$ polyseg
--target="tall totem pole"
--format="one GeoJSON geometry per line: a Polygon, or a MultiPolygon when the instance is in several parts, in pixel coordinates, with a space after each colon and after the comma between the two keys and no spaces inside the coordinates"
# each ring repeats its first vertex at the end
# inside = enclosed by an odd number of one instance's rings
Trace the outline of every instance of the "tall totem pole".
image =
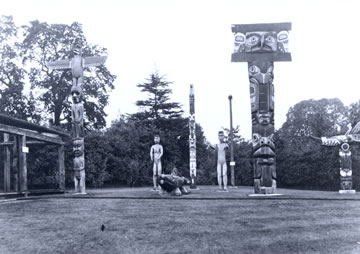
{"type": "Polygon", "coordinates": [[[194,88],[192,84],[190,86],[190,106],[189,127],[189,147],[190,157],[189,155],[190,161],[190,175],[191,179],[190,188],[192,189],[196,189],[196,166],[197,168],[196,159],[196,134],[195,130],[196,126],[195,119],[195,107],[194,88]]]}
{"type": "Polygon", "coordinates": [[[232,25],[232,31],[234,34],[234,50],[232,56],[232,62],[248,62],[248,72],[250,83],[250,95],[252,122],[252,144],[253,148],[252,155],[252,161],[254,172],[254,190],[255,194],[272,194],[276,193],[276,174],[275,147],[273,138],[274,132],[274,97],[273,70],[275,61],[291,61],[291,55],[288,48],[288,39],[291,28],[291,23],[271,23],[269,24],[254,24],[232,25]]]}
{"type": "Polygon", "coordinates": [[[72,85],[70,93],[71,93],[73,103],[71,108],[72,110],[72,125],[73,157],[74,155],[73,164],[75,192],[79,193],[86,194],[85,185],[85,168],[84,145],[84,127],[83,123],[84,113],[82,84],[83,86],[83,69],[86,67],[101,65],[105,63],[107,56],[82,57],[81,52],[81,48],[76,44],[73,50],[74,56],[71,60],[66,60],[51,61],[46,63],[46,64],[49,69],[71,69],[72,73],[72,85]]]}

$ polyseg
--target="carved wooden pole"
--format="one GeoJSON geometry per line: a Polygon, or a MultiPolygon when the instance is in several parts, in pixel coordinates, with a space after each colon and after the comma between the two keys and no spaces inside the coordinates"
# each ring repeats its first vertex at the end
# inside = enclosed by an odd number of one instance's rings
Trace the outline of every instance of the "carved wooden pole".
{"type": "Polygon", "coordinates": [[[74,157],[73,162],[74,180],[75,192],[80,192],[78,193],[86,194],[85,185],[85,168],[84,145],[84,137],[83,116],[84,112],[82,100],[82,91],[80,86],[72,86],[71,93],[73,102],[72,107],[72,123],[73,133],[72,131],[73,139],[73,155],[74,157]]]}
{"type": "Polygon", "coordinates": [[[194,92],[194,88],[192,84],[190,86],[190,106],[189,127],[189,137],[190,165],[190,175],[191,179],[190,188],[192,189],[196,189],[196,166],[197,168],[196,159],[196,133],[195,112],[195,104],[194,99],[195,101],[194,92]]]}
{"type": "Polygon", "coordinates": [[[350,145],[347,143],[343,143],[340,147],[339,151],[339,155],[340,159],[339,158],[340,166],[340,188],[339,193],[353,193],[357,192],[352,188],[352,163],[350,145]]]}
{"type": "MultiPolygon", "coordinates": [[[[82,87],[84,78],[83,77],[83,67],[98,66],[104,64],[107,58],[107,56],[82,57],[80,45],[75,45],[73,51],[75,56],[71,59],[67,60],[52,61],[45,63],[49,69],[71,69],[73,78],[71,92],[73,102],[72,107],[72,116],[73,138],[73,151],[74,155],[73,164],[75,192],[79,192],[86,195],[85,186],[85,170],[84,147],[84,127],[83,125],[84,109],[82,101],[83,97],[82,87]]],[[[59,166],[60,171],[61,166],[59,166]]]]}
{"type": "Polygon", "coordinates": [[[229,95],[228,100],[229,98],[230,114],[230,158],[231,176],[231,186],[234,187],[235,187],[235,175],[234,168],[235,164],[234,157],[234,143],[233,138],[234,140],[233,131],[233,127],[232,110],[232,95],[229,95]]]}
{"type": "Polygon", "coordinates": [[[328,137],[315,137],[309,134],[309,137],[317,141],[320,141],[323,146],[330,146],[328,147],[340,146],[339,149],[340,176],[340,188],[339,193],[344,194],[353,194],[357,192],[352,188],[352,164],[350,143],[355,142],[360,143],[360,122],[358,122],[353,128],[350,123],[348,126],[348,130],[345,134],[328,137]]]}
{"type": "Polygon", "coordinates": [[[234,34],[234,51],[232,55],[232,62],[248,62],[248,69],[250,84],[250,94],[252,121],[252,142],[253,148],[252,157],[252,161],[254,172],[254,188],[255,194],[274,194],[276,191],[276,176],[275,147],[273,138],[274,130],[274,102],[273,67],[275,61],[291,61],[291,55],[288,49],[288,31],[291,30],[291,23],[272,23],[270,24],[258,24],[232,25],[232,31],[234,34]]]}

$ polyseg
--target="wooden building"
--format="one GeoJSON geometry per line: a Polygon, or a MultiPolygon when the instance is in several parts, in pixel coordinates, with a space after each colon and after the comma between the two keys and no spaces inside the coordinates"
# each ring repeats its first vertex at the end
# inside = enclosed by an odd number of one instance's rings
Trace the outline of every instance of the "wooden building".
{"type": "Polygon", "coordinates": [[[63,138],[70,135],[67,133],[17,119],[0,113],[0,132],[3,136],[3,142],[0,143],[0,152],[3,152],[3,191],[5,194],[10,193],[22,194],[26,196],[28,195],[27,171],[27,165],[26,156],[29,151],[29,147],[36,145],[54,145],[58,147],[58,158],[57,167],[58,173],[57,182],[57,190],[61,192],[65,191],[64,143],[63,138]],[[11,184],[11,176],[12,174],[16,176],[14,182],[11,184]],[[10,186],[14,186],[12,190],[10,186]]]}

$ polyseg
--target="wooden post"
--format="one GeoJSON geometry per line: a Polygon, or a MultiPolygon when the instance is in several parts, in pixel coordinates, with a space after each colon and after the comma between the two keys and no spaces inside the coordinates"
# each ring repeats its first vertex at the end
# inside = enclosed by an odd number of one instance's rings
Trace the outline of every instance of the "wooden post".
{"type": "Polygon", "coordinates": [[[64,145],[60,145],[58,148],[58,172],[59,190],[61,191],[65,191],[65,173],[64,156],[64,145]]]}
{"type": "Polygon", "coordinates": [[[230,95],[228,96],[230,108],[230,158],[231,176],[231,186],[234,187],[235,187],[235,175],[234,168],[235,164],[234,157],[234,143],[233,128],[232,111],[232,95],[230,95]]]}
{"type": "Polygon", "coordinates": [[[18,143],[19,159],[19,172],[20,188],[20,192],[25,194],[26,195],[28,190],[27,185],[27,172],[26,155],[25,151],[22,149],[26,148],[26,136],[19,136],[17,139],[18,143]]]}
{"type": "MultiPolygon", "coordinates": [[[[4,149],[4,192],[9,192],[10,190],[10,150],[8,146],[5,146],[4,149]]],[[[4,143],[9,141],[9,134],[5,133],[4,134],[4,143]]]]}
{"type": "Polygon", "coordinates": [[[17,192],[19,191],[19,168],[18,159],[19,154],[18,147],[17,136],[13,136],[14,138],[14,145],[12,151],[12,171],[14,174],[14,191],[17,192]]]}

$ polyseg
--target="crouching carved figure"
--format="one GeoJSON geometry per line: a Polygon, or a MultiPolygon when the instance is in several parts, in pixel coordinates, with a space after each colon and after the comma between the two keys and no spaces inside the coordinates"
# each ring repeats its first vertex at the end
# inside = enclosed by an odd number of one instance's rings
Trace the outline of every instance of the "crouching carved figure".
{"type": "Polygon", "coordinates": [[[184,194],[189,194],[189,192],[184,185],[186,184],[190,184],[190,180],[184,177],[178,176],[176,172],[178,171],[173,169],[173,173],[169,174],[161,174],[158,179],[158,183],[164,192],[161,194],[167,194],[165,193],[175,196],[180,196],[184,194]]]}

